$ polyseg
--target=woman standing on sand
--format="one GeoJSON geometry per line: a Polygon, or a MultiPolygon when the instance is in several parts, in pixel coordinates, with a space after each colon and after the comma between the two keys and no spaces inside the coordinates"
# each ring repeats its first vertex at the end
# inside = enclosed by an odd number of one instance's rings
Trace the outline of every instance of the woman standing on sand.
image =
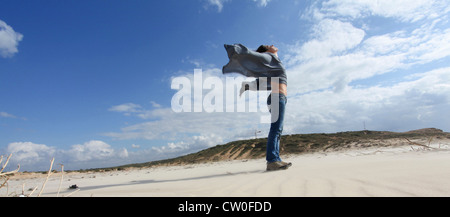
{"type": "Polygon", "coordinates": [[[247,77],[263,78],[267,78],[267,89],[263,89],[258,80],[250,83],[244,83],[241,92],[248,90],[272,90],[268,98],[267,103],[268,103],[272,121],[268,137],[266,154],[267,166],[267,171],[286,169],[293,164],[282,161],[279,154],[279,147],[283,126],[285,109],[287,101],[287,78],[285,69],[277,55],[278,49],[272,45],[262,45],[255,51],[249,49],[243,45],[238,44],[232,45],[224,45],[229,57],[229,63],[223,67],[223,74],[230,73],[239,73],[247,77]]]}

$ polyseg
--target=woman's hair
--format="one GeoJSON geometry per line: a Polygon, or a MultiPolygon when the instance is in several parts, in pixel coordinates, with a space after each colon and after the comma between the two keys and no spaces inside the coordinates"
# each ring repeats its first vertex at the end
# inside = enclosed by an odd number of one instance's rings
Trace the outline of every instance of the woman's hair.
{"type": "Polygon", "coordinates": [[[260,53],[263,53],[268,51],[269,50],[266,45],[261,45],[256,51],[260,53]]]}

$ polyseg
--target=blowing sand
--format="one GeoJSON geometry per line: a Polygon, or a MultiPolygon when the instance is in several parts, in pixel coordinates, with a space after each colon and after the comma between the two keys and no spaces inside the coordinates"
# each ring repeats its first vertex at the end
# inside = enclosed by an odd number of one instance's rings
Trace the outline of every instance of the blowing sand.
{"type": "MultiPolygon", "coordinates": [[[[181,166],[150,168],[98,173],[73,173],[65,174],[59,196],[66,196],[72,192],[72,197],[107,197],[111,196],[130,197],[208,197],[212,196],[229,197],[243,196],[248,197],[277,197],[292,196],[296,197],[321,196],[331,197],[338,196],[433,196],[450,196],[450,148],[446,147],[432,150],[414,150],[409,146],[392,148],[352,150],[343,152],[321,153],[290,156],[284,156],[284,160],[294,163],[292,167],[287,170],[270,172],[265,172],[265,159],[220,162],[204,164],[181,166]],[[75,192],[67,187],[77,184],[79,191],[75,192]]],[[[36,186],[41,187],[46,176],[42,177],[13,179],[9,181],[9,194],[22,192],[22,183],[25,183],[25,195],[29,188],[36,186]]],[[[42,196],[56,196],[60,182],[60,173],[52,175],[47,183],[42,196]]],[[[0,196],[6,196],[5,188],[1,188],[0,196]]]]}

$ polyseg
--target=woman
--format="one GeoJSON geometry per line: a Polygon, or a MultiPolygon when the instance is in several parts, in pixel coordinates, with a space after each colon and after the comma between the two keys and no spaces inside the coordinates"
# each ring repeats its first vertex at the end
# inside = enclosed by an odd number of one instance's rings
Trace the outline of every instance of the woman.
{"type": "Polygon", "coordinates": [[[278,57],[278,48],[272,45],[261,45],[255,52],[240,44],[235,44],[233,45],[225,45],[225,48],[228,54],[230,60],[228,64],[223,67],[223,73],[239,73],[245,76],[258,78],[263,77],[267,78],[267,89],[260,86],[258,80],[250,83],[243,83],[243,89],[241,89],[241,93],[246,90],[271,90],[271,94],[269,96],[267,101],[272,117],[272,121],[268,137],[266,154],[267,166],[267,171],[286,169],[292,165],[291,163],[287,163],[282,161],[279,154],[279,147],[283,126],[285,109],[287,101],[287,78],[285,69],[278,57]],[[248,84],[250,88],[246,88],[248,84]]]}

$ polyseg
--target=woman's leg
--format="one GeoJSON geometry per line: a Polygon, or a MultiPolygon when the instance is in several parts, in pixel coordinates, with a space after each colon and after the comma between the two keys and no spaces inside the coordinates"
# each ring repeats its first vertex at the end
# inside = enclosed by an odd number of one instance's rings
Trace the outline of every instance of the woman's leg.
{"type": "Polygon", "coordinates": [[[268,105],[270,105],[270,108],[273,108],[273,106],[278,106],[278,112],[272,112],[272,109],[268,110],[271,112],[271,115],[278,115],[278,117],[272,117],[272,120],[276,120],[275,122],[271,123],[271,125],[268,137],[267,146],[266,159],[268,163],[276,162],[281,160],[279,152],[281,135],[282,135],[284,120],[285,108],[287,101],[287,97],[283,94],[276,94],[272,93],[269,97],[267,101],[268,105]],[[272,101],[271,97],[278,97],[279,101],[278,105],[272,105],[272,101]]]}

